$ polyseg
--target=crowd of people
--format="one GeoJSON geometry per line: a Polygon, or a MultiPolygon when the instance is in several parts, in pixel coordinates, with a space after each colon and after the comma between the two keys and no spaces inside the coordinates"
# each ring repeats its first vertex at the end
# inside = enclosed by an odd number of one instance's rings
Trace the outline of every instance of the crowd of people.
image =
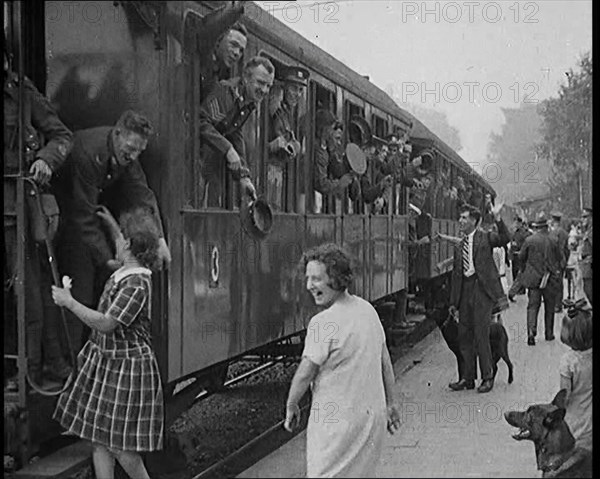
{"type": "MultiPolygon", "coordinates": [[[[312,387],[312,402],[306,440],[307,477],[372,477],[381,453],[386,430],[392,434],[400,427],[399,405],[394,401],[393,388],[395,381],[381,322],[371,304],[350,292],[353,274],[350,258],[337,244],[325,244],[307,251],[302,258],[306,281],[306,288],[321,311],[312,318],[309,324],[301,362],[292,381],[286,403],[285,429],[292,431],[299,425],[301,397],[312,387]],[[323,414],[328,405],[335,405],[335,420],[324,420],[323,414]]],[[[461,207],[459,221],[461,237],[441,235],[436,239],[451,241],[455,246],[449,313],[458,323],[460,349],[463,359],[458,381],[448,385],[454,391],[474,389],[478,358],[481,377],[478,393],[489,393],[495,386],[489,332],[494,313],[507,308],[506,293],[507,283],[501,280],[510,262],[503,249],[510,243],[512,256],[518,260],[514,282],[529,290],[527,325],[530,340],[535,334],[539,304],[543,300],[553,319],[546,322],[546,340],[554,340],[554,317],[559,288],[563,288],[566,262],[562,259],[562,236],[558,230],[560,218],[555,212],[551,231],[543,213],[532,222],[535,232],[523,231],[523,220],[517,216],[512,235],[500,216],[501,205],[489,207],[486,215],[471,205],[461,207]],[[485,215],[493,223],[485,226],[481,222],[485,215]],[[536,269],[536,276],[525,271],[536,269]]],[[[560,339],[570,350],[560,358],[559,374],[560,388],[566,391],[565,418],[577,446],[592,453],[592,299],[581,289],[568,289],[568,298],[564,301],[567,311],[562,319],[560,339]]],[[[584,231],[577,249],[577,265],[591,265],[591,208],[585,208],[583,216],[584,231]]],[[[567,461],[548,474],[557,478],[570,467],[567,461]]],[[[571,252],[575,251],[575,240],[572,235],[571,252]]]]}
{"type": "MultiPolygon", "coordinates": [[[[25,79],[26,123],[33,143],[27,145],[34,190],[53,192],[62,215],[56,239],[58,265],[63,284],[54,286],[42,244],[29,237],[26,243],[28,287],[26,310],[30,382],[42,385],[44,373],[65,381],[73,371],[60,344],[56,305],[68,310],[73,346],[79,354],[73,386],[59,397],[54,416],[69,433],[93,442],[93,462],[97,477],[113,478],[115,458],[133,478],[149,477],[139,453],[163,447],[163,401],[161,381],[150,339],[151,271],[171,263],[155,193],[149,187],[139,159],[154,131],[150,121],[138,112],[126,110],[115,124],[71,132],[29,80],[25,79]],[[38,133],[44,136],[46,144],[34,144],[38,133]]],[[[521,218],[516,218],[512,239],[495,206],[482,211],[468,204],[468,184],[456,187],[453,195],[462,197],[459,222],[463,237],[456,239],[450,311],[458,317],[465,367],[458,382],[449,384],[452,390],[474,389],[478,356],[482,381],[477,391],[484,393],[494,388],[488,327],[506,292],[501,280],[502,264],[512,258],[513,281],[508,299],[528,289],[527,321],[529,344],[534,345],[541,301],[545,304],[545,338],[554,340],[554,312],[561,308],[564,276],[569,279],[569,299],[588,299],[571,305],[562,325],[561,339],[574,350],[561,363],[561,382],[571,393],[569,413],[577,439],[591,437],[591,368],[591,307],[592,261],[592,209],[585,208],[581,223],[566,233],[560,226],[560,216],[555,214],[552,227],[544,216],[536,218],[530,231],[521,218]],[[508,255],[493,254],[509,245],[508,255]]],[[[308,472],[311,477],[367,474],[378,457],[386,428],[392,433],[400,424],[392,396],[394,376],[381,322],[371,304],[348,292],[353,275],[348,256],[337,245],[323,245],[303,255],[308,290],[322,311],[311,319],[302,360],[291,385],[286,411],[286,428],[292,429],[298,420],[300,398],[312,383],[314,402],[324,404],[335,399],[342,422],[310,421],[308,433],[308,472]],[[337,325],[334,341],[321,341],[316,337],[328,323],[337,325]]],[[[236,23],[218,37],[203,70],[198,134],[204,146],[201,177],[204,206],[222,206],[223,163],[246,197],[257,199],[242,128],[270,91],[267,188],[274,209],[284,207],[284,164],[305,153],[297,109],[307,83],[308,71],[299,67],[276,68],[270,60],[260,55],[247,60],[240,77],[231,78],[232,68],[243,55],[247,40],[246,28],[236,23]]],[[[375,214],[384,210],[393,184],[410,188],[410,203],[422,205],[422,196],[432,182],[432,153],[414,155],[407,134],[393,134],[384,139],[372,134],[368,123],[357,114],[350,119],[347,140],[358,146],[366,161],[365,173],[357,173],[344,145],[344,125],[327,107],[316,110],[313,185],[318,195],[362,199],[375,214]]],[[[18,171],[18,80],[4,51],[5,124],[5,170],[18,171]]],[[[5,223],[6,292],[15,278],[16,225],[5,223]]],[[[16,198],[15,181],[5,177],[5,198],[16,198]]],[[[5,334],[5,344],[15,345],[16,330],[5,334]]],[[[5,388],[15,389],[14,379],[5,377],[5,388]]],[[[35,206],[29,206],[29,217],[35,217],[35,206]]]]}

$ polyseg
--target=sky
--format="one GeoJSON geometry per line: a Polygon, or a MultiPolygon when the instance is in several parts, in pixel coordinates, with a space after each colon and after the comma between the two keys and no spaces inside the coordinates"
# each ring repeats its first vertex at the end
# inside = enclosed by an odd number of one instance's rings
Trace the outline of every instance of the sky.
{"type": "Polygon", "coordinates": [[[316,1],[285,2],[266,1],[255,2],[293,29],[361,74],[368,75],[373,83],[399,100],[425,107],[438,109],[446,113],[450,124],[458,129],[463,149],[459,152],[468,163],[485,163],[490,135],[492,131],[499,133],[504,119],[501,108],[517,108],[521,102],[538,102],[557,94],[560,85],[566,81],[565,71],[576,68],[578,60],[592,47],[592,2],[587,0],[497,1],[465,1],[339,0],[330,2],[316,1]]]}

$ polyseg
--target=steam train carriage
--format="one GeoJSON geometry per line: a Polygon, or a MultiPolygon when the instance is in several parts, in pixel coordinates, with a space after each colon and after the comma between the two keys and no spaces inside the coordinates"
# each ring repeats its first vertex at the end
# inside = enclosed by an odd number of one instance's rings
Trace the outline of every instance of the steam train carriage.
{"type": "MultiPolygon", "coordinates": [[[[170,271],[155,274],[153,301],[153,340],[166,389],[167,408],[181,381],[197,376],[196,388],[210,380],[222,382],[228,361],[260,347],[303,333],[314,310],[296,266],[304,249],[327,241],[339,242],[356,258],[358,271],[352,291],[372,301],[419,286],[430,291],[434,281],[447,280],[452,252],[448,245],[421,245],[415,240],[438,231],[456,233],[456,199],[437,186],[448,187],[460,174],[482,192],[494,191],[450,148],[373,84],[250,2],[101,2],[90,3],[54,2],[15,2],[7,11],[26,75],[53,101],[63,121],[73,130],[114,124],[124,109],[136,109],[149,117],[157,131],[141,159],[151,187],[156,191],[173,260],[170,271]],[[224,170],[222,207],[203,207],[198,170],[201,147],[197,127],[201,74],[200,63],[207,50],[206,31],[222,31],[239,19],[250,31],[245,56],[266,55],[276,66],[297,64],[311,73],[307,92],[298,109],[296,138],[304,145],[303,153],[285,167],[284,199],[268,237],[260,241],[246,232],[241,224],[237,189],[224,170]],[[407,188],[394,188],[385,213],[372,215],[364,203],[315,194],[312,184],[316,109],[329,108],[348,128],[351,116],[360,115],[370,123],[375,136],[409,132],[415,147],[414,155],[428,153],[436,179],[426,192],[422,215],[416,218],[409,216],[407,188]]],[[[269,193],[266,170],[268,106],[266,100],[244,127],[250,153],[248,160],[260,196],[269,193]]],[[[25,427],[39,442],[57,431],[48,425],[52,399],[20,393],[13,400],[23,410],[38,411],[25,427]]],[[[18,358],[25,365],[25,341],[19,341],[18,358]]],[[[18,303],[17,320],[24,322],[23,303],[18,303]]],[[[27,457],[26,441],[17,445],[23,459],[27,457]]]]}

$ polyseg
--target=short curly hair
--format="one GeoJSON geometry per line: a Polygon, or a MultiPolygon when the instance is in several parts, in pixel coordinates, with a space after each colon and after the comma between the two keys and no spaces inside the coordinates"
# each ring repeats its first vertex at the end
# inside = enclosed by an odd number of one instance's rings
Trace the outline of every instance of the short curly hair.
{"type": "Polygon", "coordinates": [[[352,262],[350,256],[338,245],[331,243],[326,243],[313,248],[305,252],[302,257],[301,263],[305,270],[308,263],[312,261],[316,261],[325,265],[327,274],[331,281],[328,286],[337,291],[344,291],[352,284],[353,276],[352,262]]]}
{"type": "Polygon", "coordinates": [[[592,311],[579,311],[574,315],[565,314],[562,321],[561,333],[560,337],[562,342],[574,350],[579,351],[584,351],[590,349],[593,344],[593,316],[592,311]]]}
{"type": "Polygon", "coordinates": [[[121,115],[116,124],[117,127],[130,132],[136,133],[147,139],[153,134],[154,130],[150,121],[143,115],[132,110],[126,110],[121,115]]]}
{"type": "Polygon", "coordinates": [[[124,238],[129,240],[130,244],[129,248],[131,252],[142,265],[151,269],[158,264],[159,230],[151,211],[146,208],[136,207],[122,213],[120,217],[120,225],[124,238]]]}

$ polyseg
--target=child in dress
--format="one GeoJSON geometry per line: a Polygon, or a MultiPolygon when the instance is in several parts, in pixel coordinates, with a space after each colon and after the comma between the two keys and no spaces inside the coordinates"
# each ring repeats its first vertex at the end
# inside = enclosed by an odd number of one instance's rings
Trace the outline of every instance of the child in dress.
{"type": "Polygon", "coordinates": [[[114,477],[115,457],[129,476],[135,479],[150,479],[139,452],[162,449],[163,421],[163,395],[158,366],[151,345],[150,330],[151,270],[158,258],[158,230],[151,215],[140,209],[126,213],[121,218],[122,233],[107,209],[97,213],[107,224],[115,242],[117,259],[122,265],[107,281],[97,309],[93,310],[77,302],[70,294],[70,277],[63,277],[63,288],[52,287],[53,300],[57,305],[67,308],[93,330],[90,337],[78,356],[79,372],[72,389],[59,396],[54,418],[70,433],[92,442],[94,470],[97,478],[110,479],[114,477]]]}
{"type": "Polygon", "coordinates": [[[560,359],[560,389],[567,389],[566,410],[565,419],[576,441],[576,445],[592,452],[592,367],[593,360],[592,351],[593,326],[592,328],[592,312],[587,301],[584,299],[570,304],[568,310],[562,321],[561,341],[572,349],[560,359]]]}

